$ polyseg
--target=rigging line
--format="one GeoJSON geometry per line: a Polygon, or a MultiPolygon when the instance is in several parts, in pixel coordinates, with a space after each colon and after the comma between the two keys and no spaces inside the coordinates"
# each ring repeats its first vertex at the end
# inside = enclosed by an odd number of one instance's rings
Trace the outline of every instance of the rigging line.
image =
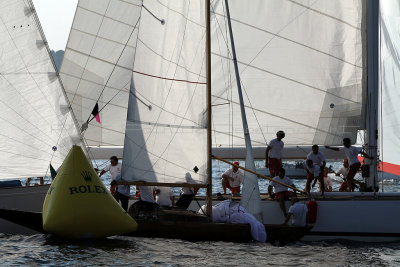
{"type": "MultiPolygon", "coordinates": [[[[224,66],[224,61],[221,57],[220,60],[220,64],[222,71],[224,79],[224,83],[226,88],[229,88],[229,81],[226,80],[226,74],[224,66]]],[[[223,39],[224,37],[221,26],[220,25],[217,17],[214,17],[214,20],[217,24],[222,36],[223,39]]],[[[218,46],[219,53],[222,54],[222,52],[220,42],[219,34],[216,34],[218,46]]],[[[230,74],[229,61],[225,61],[227,62],[227,70],[229,74],[229,80],[231,79],[230,74]]],[[[224,39],[226,46],[227,52],[229,55],[229,46],[228,48],[227,43],[224,39]]],[[[227,100],[229,100],[229,92],[227,92],[227,100]]],[[[213,11],[213,6],[211,6],[211,7],[213,11]]]]}
{"type": "Polygon", "coordinates": [[[248,95],[244,85],[242,81],[242,80],[241,78],[241,82],[243,90],[245,93],[248,101],[250,105],[252,111],[256,120],[261,133],[266,144],[267,144],[267,141],[263,131],[262,132],[262,128],[257,116],[253,107],[250,99],[248,95]]]}
{"type": "Polygon", "coordinates": [[[143,0],[142,2],[142,6],[151,16],[157,20],[163,25],[165,24],[165,20],[163,19],[158,18],[158,17],[149,10],[143,3],[143,0]]]}
{"type": "MultiPolygon", "coordinates": [[[[346,60],[333,55],[323,51],[307,45],[280,35],[276,33],[267,30],[251,25],[239,20],[232,18],[231,19],[231,20],[243,25],[269,34],[273,36],[261,50],[257,53],[256,57],[260,54],[271,41],[276,37],[292,43],[303,47],[316,52],[327,56],[355,67],[362,69],[362,66],[358,66],[357,64],[350,62],[346,60]]],[[[217,13],[214,14],[221,16],[225,16],[224,15],[217,13]]],[[[252,62],[256,59],[254,58],[250,61],[252,62]]],[[[242,73],[245,69],[240,72],[242,73]]],[[[246,65],[250,64],[249,62],[248,64],[244,64],[246,65]]],[[[288,26],[287,24],[285,27],[288,26]]]]}
{"type": "Polygon", "coordinates": [[[48,139],[43,140],[38,138],[37,136],[31,134],[18,126],[17,125],[2,117],[0,117],[0,119],[2,119],[18,129],[24,132],[35,139],[36,139],[42,143],[51,146],[54,144],[49,144],[48,141],[54,142],[53,138],[47,134],[41,129],[36,125],[32,123],[23,116],[17,112],[6,103],[4,101],[0,100],[1,103],[3,103],[3,105],[7,107],[11,110],[21,118],[29,124],[33,126],[35,128],[45,136],[47,136],[48,139]]]}
{"type": "Polygon", "coordinates": [[[153,102],[149,100],[143,95],[138,91],[135,88],[135,92],[138,94],[149,103],[153,106],[157,107],[158,108],[162,111],[174,116],[185,120],[189,122],[191,122],[199,126],[201,125],[197,122],[174,113],[165,109],[153,102]]]}
{"type": "Polygon", "coordinates": [[[116,64],[114,64],[114,66],[100,94],[97,101],[99,101],[111,77],[118,63],[124,52],[126,47],[132,36],[139,22],[141,17],[139,15],[139,17],[130,34],[127,40],[125,45],[122,50],[116,62],[116,64]]]}
{"type": "MultiPolygon", "coordinates": [[[[225,62],[227,63],[228,81],[224,79],[225,87],[227,88],[226,93],[226,97],[229,104],[232,99],[233,95],[232,84],[232,77],[229,65],[230,61],[228,60],[225,62]],[[229,91],[230,93],[230,99],[229,96],[229,91]]],[[[227,54],[230,55],[230,48],[227,41],[227,21],[223,20],[225,24],[225,36],[218,19],[215,15],[214,18],[214,20],[217,24],[222,37],[225,43],[227,54]]],[[[229,128],[229,132],[228,136],[232,138],[228,139],[231,143],[229,146],[233,147],[233,107],[230,105],[228,109],[229,128]]],[[[224,73],[224,77],[225,79],[225,69],[223,68],[224,64],[222,57],[220,61],[221,61],[222,71],[224,73]]],[[[215,14],[215,11],[213,5],[211,5],[211,11],[215,14]]],[[[220,53],[221,54],[222,54],[221,50],[221,46],[220,45],[218,46],[220,53]]],[[[220,43],[219,40],[219,34],[217,34],[218,44],[220,43]]],[[[225,6],[223,5],[222,4],[223,12],[225,11],[225,6]]],[[[214,133],[216,136],[216,131],[214,127],[214,133]]],[[[233,154],[233,150],[232,148],[232,152],[233,154]]],[[[215,128],[215,123],[214,126],[215,128]]]]}
{"type": "MultiPolygon", "coordinates": [[[[89,32],[81,30],[82,29],[72,28],[74,27],[70,28],[77,32],[93,37],[97,37],[99,39],[107,41],[111,43],[117,44],[120,45],[124,45],[124,43],[120,42],[117,40],[115,40],[103,37],[104,36],[98,36],[89,32]]],[[[127,47],[134,49],[136,49],[136,47],[135,46],[127,45],[127,47]]]]}
{"type": "Polygon", "coordinates": [[[149,125],[153,125],[159,127],[175,128],[186,129],[206,129],[206,127],[201,127],[191,126],[185,125],[187,126],[182,126],[181,124],[175,125],[177,124],[172,124],[156,123],[143,121],[133,120],[129,120],[134,124],[149,125]]]}
{"type": "MultiPolygon", "coordinates": [[[[254,108],[254,110],[280,119],[308,128],[330,135],[341,138],[342,136],[330,132],[326,130],[325,130],[312,126],[302,123],[301,122],[286,118],[282,116],[277,115],[263,110],[256,108],[254,108]]],[[[231,103],[238,105],[239,105],[239,103],[235,101],[231,101],[231,103]]],[[[214,95],[212,96],[221,99],[223,98],[214,95]]],[[[244,106],[249,108],[249,106],[246,105],[244,106]]]]}
{"type": "MultiPolygon", "coordinates": [[[[73,78],[80,79],[83,81],[94,84],[94,85],[103,86],[103,84],[95,81],[83,78],[82,79],[78,76],[72,74],[61,72],[60,73],[60,74],[68,76],[73,78]]],[[[111,89],[116,91],[120,91],[128,93],[128,88],[124,88],[128,85],[129,85],[129,80],[125,85],[123,89],[111,86],[107,86],[107,89],[111,89]]],[[[85,98],[87,97],[79,94],[75,94],[77,95],[85,98]]],[[[72,91],[69,92],[72,93],[72,91]]],[[[131,71],[130,69],[129,71],[131,71]]]]}
{"type": "Polygon", "coordinates": [[[49,159],[45,158],[47,159],[40,158],[36,158],[31,156],[29,156],[26,154],[24,154],[14,153],[9,150],[4,150],[0,149],[0,152],[4,152],[5,153],[14,155],[20,157],[27,158],[43,162],[43,161],[47,161],[49,159]]]}
{"type": "MultiPolygon", "coordinates": [[[[248,95],[242,79],[240,81],[242,85],[244,91],[246,95],[248,101],[250,105],[252,111],[255,117],[261,133],[262,133],[263,138],[266,144],[267,142],[267,141],[263,131],[256,114],[253,108],[252,104],[248,95]]],[[[228,50],[229,51],[230,51],[229,48],[228,43],[226,43],[228,50]]],[[[225,5],[223,5],[224,11],[225,9],[225,5]]],[[[227,21],[227,20],[224,20],[226,25],[227,21]]],[[[251,64],[252,60],[251,62],[248,64],[251,64]]],[[[231,99],[232,101],[232,97],[231,95],[231,99]]],[[[257,57],[258,53],[256,56],[257,57]]],[[[243,71],[242,72],[243,74],[243,71]]]]}
{"type": "Polygon", "coordinates": [[[183,14],[178,11],[175,10],[169,7],[162,3],[158,0],[156,1],[162,6],[163,6],[169,10],[180,15],[186,20],[193,23],[193,24],[198,25],[198,26],[203,28],[204,30],[205,26],[198,23],[192,20],[183,14]]]}
{"type": "MultiPolygon", "coordinates": [[[[71,102],[73,102],[75,98],[75,97],[80,85],[81,81],[82,78],[84,74],[92,52],[96,42],[94,41],[96,40],[104,21],[105,15],[107,12],[109,8],[111,1],[112,0],[109,0],[105,11],[104,14],[99,14],[97,15],[101,16],[101,21],[96,33],[96,36],[93,42],[90,50],[86,59],[85,65],[82,69],[82,72],[74,93],[71,102]]],[[[72,50],[68,47],[68,43],[67,46],[66,50],[72,50]]],[[[77,8],[83,8],[79,6],[79,2],[77,8]]]]}
{"type": "MultiPolygon", "coordinates": [[[[84,7],[79,5],[79,2],[78,4],[78,8],[79,8],[93,14],[95,14],[101,17],[103,17],[115,22],[116,22],[125,26],[131,27],[132,25],[123,21],[117,19],[106,15],[108,10],[109,5],[108,5],[106,10],[105,10],[104,14],[100,13],[90,9],[84,7]]],[[[140,7],[139,5],[135,5],[135,6],[140,7]]]]}
{"type": "Polygon", "coordinates": [[[360,27],[355,26],[351,24],[350,23],[338,18],[328,14],[320,11],[316,9],[311,8],[311,7],[314,3],[310,6],[307,6],[305,5],[292,0],[286,0],[288,1],[305,8],[309,10],[319,14],[325,16],[342,23],[347,25],[357,30],[361,30],[360,27]]]}
{"type": "MultiPolygon", "coordinates": [[[[280,74],[275,73],[255,66],[249,66],[252,68],[256,70],[258,70],[283,79],[303,86],[325,94],[327,94],[346,101],[349,102],[356,104],[360,104],[360,102],[349,99],[346,98],[335,94],[325,90],[309,84],[284,76],[280,74]]],[[[223,55],[220,55],[213,53],[213,55],[225,58],[223,55]]],[[[238,60],[237,62],[243,65],[247,65],[244,63],[238,60]]],[[[228,58],[227,58],[225,59],[232,60],[228,58]]]]}
{"type": "MultiPolygon", "coordinates": [[[[22,144],[26,147],[29,147],[33,149],[37,152],[39,150],[47,154],[52,154],[40,148],[34,147],[26,143],[23,143],[23,142],[13,138],[0,133],[0,136],[2,136],[15,142],[22,144]]],[[[61,159],[63,158],[58,157],[61,159]]],[[[2,119],[1,117],[0,119],[2,119]]]]}
{"type": "MultiPolygon", "coordinates": [[[[192,73],[190,74],[198,75],[198,73],[196,73],[190,70],[184,66],[170,60],[166,58],[162,55],[158,53],[138,37],[137,40],[137,42],[139,42],[146,48],[154,54],[158,56],[163,60],[170,63],[174,64],[179,67],[186,71],[187,72],[192,73]]],[[[204,76],[202,76],[202,78],[207,78],[204,76]]]]}
{"type": "MultiPolygon", "coordinates": [[[[89,141],[94,143],[94,145],[98,146],[99,143],[103,144],[101,145],[110,146],[121,146],[121,144],[115,144],[107,143],[103,141],[95,140],[89,138],[85,138],[86,141],[89,141]]],[[[120,133],[123,134],[125,133],[120,133]]]]}
{"type": "Polygon", "coordinates": [[[133,70],[133,72],[138,74],[155,78],[166,80],[180,82],[184,82],[192,84],[201,84],[205,85],[207,83],[203,82],[198,82],[186,80],[170,78],[158,76],[145,73],[133,70]]]}

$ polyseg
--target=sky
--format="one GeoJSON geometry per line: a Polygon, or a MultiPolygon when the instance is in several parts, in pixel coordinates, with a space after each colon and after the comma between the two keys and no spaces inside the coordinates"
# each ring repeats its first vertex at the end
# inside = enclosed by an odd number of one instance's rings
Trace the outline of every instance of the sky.
{"type": "Polygon", "coordinates": [[[51,50],[64,50],[67,42],[74,15],[78,0],[33,0],[34,5],[37,12],[44,32],[49,45],[51,50]]]}

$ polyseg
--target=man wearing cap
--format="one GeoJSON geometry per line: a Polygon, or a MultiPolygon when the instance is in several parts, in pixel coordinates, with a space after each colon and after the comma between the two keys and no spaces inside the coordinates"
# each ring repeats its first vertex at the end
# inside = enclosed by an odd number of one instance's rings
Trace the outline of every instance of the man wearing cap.
{"type": "Polygon", "coordinates": [[[274,177],[277,176],[279,171],[282,166],[281,155],[283,150],[284,144],[285,143],[281,140],[285,137],[285,133],[282,131],[278,131],[276,134],[277,138],[271,140],[268,145],[266,151],[266,156],[265,167],[268,168],[269,166],[270,173],[270,177],[274,177]]]}
{"type": "MultiPolygon", "coordinates": [[[[238,167],[237,166],[233,166],[233,167],[229,169],[222,174],[222,178],[221,182],[223,189],[225,195],[226,193],[226,188],[229,188],[230,190],[233,194],[237,193],[240,194],[240,186],[243,182],[244,178],[243,174],[240,172],[238,167]]],[[[234,162],[235,165],[239,165],[239,162],[234,162]]]]}

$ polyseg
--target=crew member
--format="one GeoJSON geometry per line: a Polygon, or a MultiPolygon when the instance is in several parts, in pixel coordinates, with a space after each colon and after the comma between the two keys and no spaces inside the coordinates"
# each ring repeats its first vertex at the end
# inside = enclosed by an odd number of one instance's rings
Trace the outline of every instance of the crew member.
{"type": "Polygon", "coordinates": [[[271,140],[268,145],[266,150],[265,163],[265,167],[270,169],[270,177],[274,177],[278,175],[278,172],[282,165],[281,155],[284,147],[284,142],[281,140],[285,137],[285,133],[282,131],[278,131],[276,134],[277,138],[271,140]]]}
{"type": "Polygon", "coordinates": [[[234,166],[223,173],[222,176],[221,182],[223,189],[225,195],[226,193],[226,188],[230,188],[229,189],[232,193],[233,194],[240,194],[240,185],[243,183],[244,177],[238,167],[236,167],[239,166],[239,162],[235,162],[233,163],[238,166],[235,166],[234,166]]]}

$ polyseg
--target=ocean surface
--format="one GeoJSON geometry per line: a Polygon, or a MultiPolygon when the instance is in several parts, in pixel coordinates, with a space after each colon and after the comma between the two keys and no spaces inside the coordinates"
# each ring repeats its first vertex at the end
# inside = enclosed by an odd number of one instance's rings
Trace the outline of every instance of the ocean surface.
{"type": "MultiPolygon", "coordinates": [[[[212,242],[191,242],[179,240],[127,237],[113,237],[101,240],[87,241],[75,241],[60,239],[45,235],[37,235],[29,236],[0,234],[0,266],[400,266],[400,242],[390,243],[374,243],[352,242],[341,240],[336,240],[320,242],[297,242],[282,247],[276,245],[251,242],[247,243],[212,242]]],[[[228,166],[222,163],[214,162],[213,167],[214,193],[223,191],[220,185],[220,176],[228,166]]],[[[400,192],[399,179],[388,179],[383,182],[385,192],[400,192]]],[[[265,192],[269,183],[260,179],[260,191],[265,192]]],[[[300,188],[304,187],[305,179],[294,179],[295,184],[300,188]]],[[[334,191],[340,184],[341,180],[332,176],[334,184],[334,191]]],[[[107,186],[110,181],[109,176],[105,175],[102,179],[107,186]]],[[[335,171],[340,167],[340,163],[331,163],[335,171]]],[[[108,162],[95,162],[100,166],[105,166],[108,162]]],[[[180,188],[174,188],[174,192],[178,193],[180,188]]],[[[132,195],[134,192],[134,187],[132,187],[132,195]]],[[[257,162],[258,166],[263,162],[257,162]]]]}

